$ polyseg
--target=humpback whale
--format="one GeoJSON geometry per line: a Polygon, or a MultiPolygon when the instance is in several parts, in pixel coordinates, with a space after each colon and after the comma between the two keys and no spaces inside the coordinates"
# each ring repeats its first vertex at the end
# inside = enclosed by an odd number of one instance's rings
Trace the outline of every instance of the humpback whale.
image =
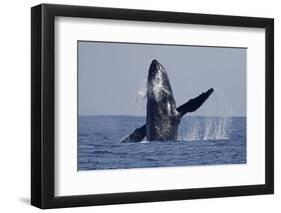
{"type": "Polygon", "coordinates": [[[157,60],[153,60],[150,65],[148,73],[147,82],[147,93],[146,116],[146,124],[134,130],[133,132],[122,139],[121,142],[125,143],[128,142],[138,142],[142,141],[146,137],[146,141],[176,141],[178,133],[178,127],[180,123],[181,118],[187,113],[193,112],[199,108],[207,99],[213,93],[214,89],[212,88],[207,91],[202,93],[198,97],[191,99],[184,104],[176,108],[176,103],[166,70],[164,68],[157,60]]]}

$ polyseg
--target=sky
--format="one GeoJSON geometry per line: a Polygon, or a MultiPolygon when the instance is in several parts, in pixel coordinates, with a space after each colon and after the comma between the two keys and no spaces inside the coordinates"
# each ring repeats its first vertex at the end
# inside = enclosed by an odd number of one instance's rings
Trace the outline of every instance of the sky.
{"type": "Polygon", "coordinates": [[[149,67],[152,60],[155,59],[163,65],[168,74],[176,102],[177,106],[183,104],[190,99],[199,95],[210,88],[214,88],[214,92],[201,108],[190,114],[198,116],[246,116],[246,60],[247,48],[216,47],[177,45],[138,44],[132,43],[119,43],[84,41],[78,41],[78,101],[79,115],[126,115],[145,116],[146,112],[146,99],[142,96],[145,90],[143,88],[146,81],[149,67]]]}

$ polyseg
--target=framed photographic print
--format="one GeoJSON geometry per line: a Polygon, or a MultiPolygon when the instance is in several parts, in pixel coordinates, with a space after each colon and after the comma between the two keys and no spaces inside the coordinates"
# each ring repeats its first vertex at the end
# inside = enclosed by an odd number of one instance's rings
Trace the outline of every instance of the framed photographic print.
{"type": "Polygon", "coordinates": [[[274,19],[265,18],[229,16],[170,12],[43,4],[31,8],[31,19],[32,81],[31,200],[32,205],[42,208],[51,208],[144,202],[266,194],[272,194],[274,190],[274,84],[274,19]]]}

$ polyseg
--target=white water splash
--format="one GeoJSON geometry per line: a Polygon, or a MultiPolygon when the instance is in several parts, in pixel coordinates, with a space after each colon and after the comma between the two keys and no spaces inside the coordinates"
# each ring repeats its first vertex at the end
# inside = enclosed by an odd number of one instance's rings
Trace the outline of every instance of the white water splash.
{"type": "Polygon", "coordinates": [[[228,130],[229,122],[230,118],[224,117],[208,117],[205,122],[206,126],[205,127],[205,131],[203,136],[203,140],[225,140],[229,139],[228,134],[228,130]]]}
{"type": "Polygon", "coordinates": [[[201,140],[200,128],[200,124],[198,120],[195,118],[191,118],[193,119],[192,124],[193,125],[189,127],[187,134],[180,138],[180,140],[187,141],[197,141],[201,140]]]}
{"type": "Polygon", "coordinates": [[[203,140],[225,140],[229,139],[228,132],[229,134],[229,128],[231,121],[232,108],[223,91],[217,88],[215,91],[214,95],[211,100],[209,105],[212,114],[217,115],[215,114],[220,114],[220,116],[216,117],[208,117],[207,120],[206,127],[207,131],[205,131],[204,135],[203,140]]]}
{"type": "Polygon", "coordinates": [[[224,94],[221,90],[215,88],[215,91],[201,108],[203,108],[194,113],[187,119],[190,119],[190,124],[188,125],[188,129],[184,130],[184,134],[179,138],[180,140],[193,141],[197,141],[202,140],[200,141],[217,140],[225,140],[229,139],[229,128],[231,121],[231,117],[232,111],[231,107],[224,94]],[[196,114],[200,115],[200,111],[208,111],[208,116],[204,117],[197,117],[196,114]]]}
{"type": "Polygon", "coordinates": [[[139,87],[138,92],[137,90],[136,103],[137,105],[139,110],[142,111],[144,111],[146,105],[147,91],[147,85],[146,80],[143,80],[139,87]]]}
{"type": "Polygon", "coordinates": [[[137,92],[137,97],[142,99],[146,98],[147,92],[147,85],[145,80],[144,80],[141,85],[137,92]]]}

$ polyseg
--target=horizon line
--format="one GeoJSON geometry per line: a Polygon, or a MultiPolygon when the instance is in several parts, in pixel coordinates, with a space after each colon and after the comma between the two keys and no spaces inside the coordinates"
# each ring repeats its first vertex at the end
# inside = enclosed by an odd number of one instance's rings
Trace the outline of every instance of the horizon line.
{"type": "MultiPolygon", "coordinates": [[[[98,116],[104,117],[105,116],[115,116],[115,117],[119,116],[123,116],[140,117],[146,117],[146,115],[138,115],[122,114],[86,114],[82,115],[78,114],[79,117],[83,117],[98,116]]],[[[188,115],[186,116],[193,117],[247,117],[247,115],[188,115]]]]}

